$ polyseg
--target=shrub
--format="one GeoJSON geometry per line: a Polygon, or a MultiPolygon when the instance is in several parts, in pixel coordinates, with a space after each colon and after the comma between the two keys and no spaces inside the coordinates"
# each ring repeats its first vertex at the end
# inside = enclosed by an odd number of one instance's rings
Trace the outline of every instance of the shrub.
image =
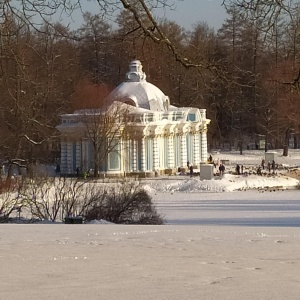
{"type": "Polygon", "coordinates": [[[22,186],[15,186],[10,190],[7,189],[5,193],[0,194],[0,222],[8,222],[10,214],[22,208],[27,215],[32,220],[36,220],[63,221],[66,216],[81,216],[87,221],[98,219],[103,219],[110,222],[128,224],[163,224],[163,219],[157,212],[148,193],[139,186],[136,181],[117,183],[109,187],[105,185],[95,182],[88,182],[70,178],[55,178],[39,176],[22,182],[22,186]]]}
{"type": "Polygon", "coordinates": [[[20,191],[22,190],[23,182],[22,180],[19,180],[15,178],[11,178],[4,180],[2,180],[0,175],[0,223],[5,223],[10,221],[12,213],[13,214],[15,214],[21,210],[24,205],[24,202],[21,196],[20,191]]]}
{"type": "Polygon", "coordinates": [[[64,220],[65,216],[76,214],[78,205],[80,205],[85,194],[84,183],[76,179],[70,179],[62,177],[60,178],[38,176],[28,181],[26,185],[23,185],[22,196],[26,202],[26,206],[31,216],[35,220],[46,220],[53,221],[64,220]]]}
{"type": "Polygon", "coordinates": [[[134,185],[134,183],[123,183],[123,184],[115,186],[109,189],[101,199],[93,204],[93,206],[86,212],[85,217],[86,221],[96,220],[104,219],[104,220],[118,224],[163,224],[164,222],[163,217],[158,214],[152,202],[152,199],[144,189],[134,185]]]}

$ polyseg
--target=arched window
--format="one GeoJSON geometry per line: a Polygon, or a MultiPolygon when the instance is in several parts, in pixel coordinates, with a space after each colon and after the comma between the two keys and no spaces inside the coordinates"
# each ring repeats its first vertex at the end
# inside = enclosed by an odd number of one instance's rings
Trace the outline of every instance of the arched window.
{"type": "Polygon", "coordinates": [[[131,106],[136,107],[136,105],[134,101],[130,99],[127,99],[123,102],[126,104],[131,106]]]}

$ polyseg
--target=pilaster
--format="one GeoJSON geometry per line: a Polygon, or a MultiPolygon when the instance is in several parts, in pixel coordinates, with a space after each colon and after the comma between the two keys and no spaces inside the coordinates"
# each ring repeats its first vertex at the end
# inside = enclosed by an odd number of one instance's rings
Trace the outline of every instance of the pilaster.
{"type": "Polygon", "coordinates": [[[73,170],[72,165],[72,143],[73,142],[69,141],[67,143],[67,171],[66,169],[67,173],[67,174],[71,174],[72,172],[72,168],[73,170]]]}
{"type": "Polygon", "coordinates": [[[154,170],[158,170],[159,168],[159,160],[158,143],[156,135],[153,140],[153,168],[154,170]]]}
{"type": "Polygon", "coordinates": [[[174,149],[174,139],[173,135],[170,135],[166,138],[168,138],[168,156],[167,160],[168,158],[167,165],[168,163],[168,168],[174,168],[175,164],[174,149]]]}
{"type": "Polygon", "coordinates": [[[195,133],[194,136],[194,150],[193,148],[194,154],[194,160],[196,164],[200,163],[201,162],[200,153],[200,137],[199,133],[195,133]]]}
{"type": "Polygon", "coordinates": [[[67,171],[67,143],[65,139],[61,140],[61,158],[60,163],[61,171],[62,173],[66,173],[67,171]]]}
{"type": "Polygon", "coordinates": [[[138,160],[137,153],[137,143],[136,139],[133,139],[131,142],[131,149],[132,147],[131,151],[132,155],[131,157],[132,161],[132,168],[134,172],[137,171],[137,158],[138,160]]]}
{"type": "Polygon", "coordinates": [[[201,134],[201,162],[205,162],[206,164],[208,156],[207,155],[207,130],[206,128],[202,130],[200,136],[201,134]]]}
{"type": "Polygon", "coordinates": [[[187,162],[187,155],[186,140],[186,136],[187,135],[183,134],[181,136],[181,166],[186,166],[187,162]]]}
{"type": "Polygon", "coordinates": [[[146,170],[146,158],[145,143],[145,139],[144,135],[141,139],[141,171],[145,172],[146,170]]]}
{"type": "Polygon", "coordinates": [[[82,159],[81,155],[82,153],[81,140],[78,141],[77,139],[76,144],[76,165],[77,163],[76,167],[79,167],[81,170],[82,166],[82,159]]]}

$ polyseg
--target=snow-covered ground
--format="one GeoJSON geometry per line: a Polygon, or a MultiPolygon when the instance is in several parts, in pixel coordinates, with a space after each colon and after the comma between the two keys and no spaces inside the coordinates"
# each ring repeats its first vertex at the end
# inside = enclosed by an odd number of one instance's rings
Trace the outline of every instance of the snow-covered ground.
{"type": "MultiPolygon", "coordinates": [[[[61,224],[4,224],[0,225],[0,260],[1,270],[0,277],[1,299],[76,299],[145,300],[220,299],[225,300],[280,299],[299,300],[300,291],[300,190],[281,189],[283,187],[296,186],[298,182],[279,174],[273,177],[263,177],[255,175],[243,176],[231,175],[227,173],[221,180],[217,178],[209,182],[186,176],[141,181],[151,194],[159,212],[166,216],[167,225],[155,226],[100,224],[69,225],[61,224]]],[[[250,152],[240,156],[235,153],[222,153],[219,158],[229,160],[227,171],[238,162],[253,168],[260,163],[263,153],[250,152]]],[[[290,158],[278,157],[279,163],[294,167],[298,166],[300,161],[300,152],[292,151],[290,158]]]]}
{"type": "Polygon", "coordinates": [[[290,227],[198,226],[165,225],[161,226],[88,225],[15,225],[9,224],[0,226],[1,299],[13,300],[18,299],[28,300],[37,299],[80,299],[143,300],[217,299],[227,300],[279,299],[299,300],[300,291],[300,228],[290,227]]]}
{"type": "MultiPolygon", "coordinates": [[[[299,180],[287,176],[288,171],[299,169],[300,163],[300,150],[290,150],[290,155],[287,157],[283,157],[278,150],[277,160],[278,168],[274,174],[266,169],[262,170],[263,176],[255,175],[256,171],[264,156],[264,151],[245,151],[242,156],[237,152],[214,153],[213,157],[215,161],[220,160],[226,160],[226,169],[223,177],[215,176],[213,180],[202,180],[198,177],[191,178],[187,175],[171,176],[163,176],[158,179],[152,180],[143,180],[142,182],[150,193],[161,192],[168,192],[172,193],[179,192],[191,193],[200,192],[212,192],[216,193],[242,190],[257,189],[263,191],[269,189],[283,189],[296,188],[299,184],[299,180]],[[234,175],[236,164],[244,165],[244,175],[234,175]]],[[[216,167],[215,173],[218,172],[216,167]]],[[[210,195],[209,198],[214,196],[210,195]]]]}

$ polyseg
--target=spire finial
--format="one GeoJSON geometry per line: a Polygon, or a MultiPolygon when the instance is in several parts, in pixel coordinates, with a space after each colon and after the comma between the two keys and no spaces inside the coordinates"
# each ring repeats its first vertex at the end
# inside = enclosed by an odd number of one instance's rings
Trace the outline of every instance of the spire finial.
{"type": "Polygon", "coordinates": [[[144,81],[146,80],[146,76],[142,69],[142,65],[140,61],[138,60],[134,60],[130,63],[129,67],[129,71],[126,75],[126,81],[137,82],[144,81]]]}

